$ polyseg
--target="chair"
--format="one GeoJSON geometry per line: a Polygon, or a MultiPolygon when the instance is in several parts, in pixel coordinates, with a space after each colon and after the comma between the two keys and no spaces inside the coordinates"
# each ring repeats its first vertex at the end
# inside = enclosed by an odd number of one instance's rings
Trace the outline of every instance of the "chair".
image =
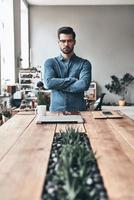
{"type": "Polygon", "coordinates": [[[106,93],[102,93],[100,97],[94,102],[87,101],[87,110],[101,111],[103,109],[101,109],[103,101],[105,94],[106,93]]]}
{"type": "Polygon", "coordinates": [[[99,111],[103,109],[101,109],[103,101],[105,94],[106,93],[102,93],[98,100],[94,103],[94,109],[95,111],[99,111]]]}

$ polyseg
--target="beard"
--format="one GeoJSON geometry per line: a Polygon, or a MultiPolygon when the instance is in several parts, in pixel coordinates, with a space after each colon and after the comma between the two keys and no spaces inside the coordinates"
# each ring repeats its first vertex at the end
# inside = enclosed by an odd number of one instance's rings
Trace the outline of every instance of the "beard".
{"type": "Polygon", "coordinates": [[[72,53],[74,48],[71,48],[67,46],[68,47],[66,47],[60,50],[65,54],[69,54],[72,53]]]}

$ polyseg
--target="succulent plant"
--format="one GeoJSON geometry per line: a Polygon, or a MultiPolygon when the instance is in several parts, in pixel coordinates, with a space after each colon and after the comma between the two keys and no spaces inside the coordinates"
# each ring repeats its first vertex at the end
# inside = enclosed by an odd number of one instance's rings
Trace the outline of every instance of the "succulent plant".
{"type": "Polygon", "coordinates": [[[90,200],[88,199],[95,200],[102,200],[100,199],[106,200],[108,199],[106,191],[103,184],[102,178],[100,175],[95,156],[95,154],[92,150],[87,136],[85,133],[81,133],[78,129],[71,128],[67,128],[66,131],[60,131],[60,133],[56,133],[53,141],[51,153],[48,168],[46,179],[42,196],[42,200],[90,200]]]}

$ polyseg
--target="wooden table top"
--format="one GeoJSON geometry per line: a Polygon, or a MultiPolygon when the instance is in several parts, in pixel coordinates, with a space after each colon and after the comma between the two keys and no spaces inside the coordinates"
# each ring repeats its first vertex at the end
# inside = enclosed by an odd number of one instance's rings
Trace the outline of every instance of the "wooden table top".
{"type": "Polygon", "coordinates": [[[0,199],[5,200],[40,200],[49,158],[52,143],[55,132],[59,132],[60,129],[64,130],[68,126],[78,127],[82,132],[86,132],[89,137],[93,149],[96,153],[98,163],[110,200],[134,200],[134,126],[134,121],[124,116],[120,119],[93,119],[93,112],[80,112],[85,121],[85,124],[36,124],[36,118],[34,112],[29,113],[25,112],[23,113],[14,115],[13,117],[0,127],[0,199]]]}

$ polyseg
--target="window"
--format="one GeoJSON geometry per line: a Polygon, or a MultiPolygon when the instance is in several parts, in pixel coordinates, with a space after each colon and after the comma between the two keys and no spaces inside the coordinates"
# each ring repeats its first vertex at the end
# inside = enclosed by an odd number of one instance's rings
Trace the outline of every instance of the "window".
{"type": "Polygon", "coordinates": [[[25,2],[24,0],[21,0],[21,4],[18,3],[17,6],[14,2],[14,0],[0,0],[0,94],[4,91],[5,87],[10,84],[13,84],[17,81],[15,81],[18,76],[19,67],[28,68],[29,66],[29,52],[28,23],[28,6],[25,2]],[[16,17],[17,15],[14,15],[14,11],[17,11],[17,14],[22,16],[19,18],[22,20],[18,21],[14,21],[14,16],[16,17]],[[14,46],[17,44],[18,40],[16,39],[21,38],[20,40],[21,45],[19,46],[20,45],[14,46]],[[21,63],[20,61],[20,57],[23,59],[21,63]],[[19,28],[18,23],[20,23],[20,27],[19,28]],[[16,60],[17,58],[17,62],[16,64],[16,60]],[[20,31],[21,28],[21,33],[20,31]],[[20,52],[22,53],[17,53],[20,52]]]}
{"type": "Polygon", "coordinates": [[[21,56],[22,60],[21,65],[22,68],[28,68],[29,66],[29,41],[28,26],[28,8],[24,1],[22,0],[21,1],[21,56]]]}
{"type": "Polygon", "coordinates": [[[1,92],[5,89],[5,85],[6,85],[9,83],[14,83],[15,77],[14,69],[15,63],[14,56],[15,58],[14,51],[14,40],[13,21],[13,1],[9,0],[0,0],[0,36],[1,60],[0,64],[1,70],[1,92]]]}

